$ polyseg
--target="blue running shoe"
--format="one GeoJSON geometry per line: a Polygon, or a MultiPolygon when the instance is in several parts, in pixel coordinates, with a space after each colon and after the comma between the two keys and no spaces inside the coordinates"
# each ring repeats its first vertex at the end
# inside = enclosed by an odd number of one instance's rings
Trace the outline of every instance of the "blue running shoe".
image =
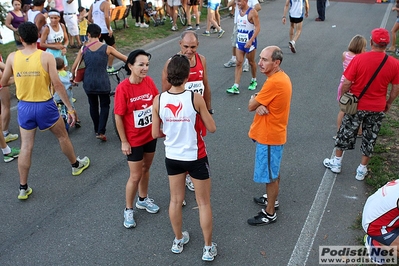
{"type": "Polygon", "coordinates": [[[159,207],[155,204],[154,203],[153,204],[154,200],[147,197],[142,201],[139,200],[139,198],[136,202],[136,207],[139,209],[145,210],[150,213],[157,213],[159,211],[159,207]]]}

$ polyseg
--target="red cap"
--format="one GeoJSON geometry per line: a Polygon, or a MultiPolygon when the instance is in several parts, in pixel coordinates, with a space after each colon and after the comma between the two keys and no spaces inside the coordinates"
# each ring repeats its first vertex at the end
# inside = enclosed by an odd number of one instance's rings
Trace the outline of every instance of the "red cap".
{"type": "Polygon", "coordinates": [[[382,28],[377,28],[371,31],[371,37],[373,41],[373,42],[379,45],[384,46],[388,45],[390,42],[390,37],[389,33],[386,29],[382,28]]]}

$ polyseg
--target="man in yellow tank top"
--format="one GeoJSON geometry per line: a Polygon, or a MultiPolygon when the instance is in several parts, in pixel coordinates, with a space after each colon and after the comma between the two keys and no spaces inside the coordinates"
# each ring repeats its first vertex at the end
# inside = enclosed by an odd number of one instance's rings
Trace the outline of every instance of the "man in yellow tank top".
{"type": "Polygon", "coordinates": [[[36,129],[43,130],[50,130],[57,138],[60,144],[62,150],[72,165],[72,175],[79,175],[89,166],[90,162],[89,157],[80,158],[76,157],[73,146],[68,136],[64,123],[52,98],[50,87],[51,82],[55,90],[68,108],[68,121],[72,127],[76,118],[75,113],[69,101],[64,87],[59,78],[57,73],[55,59],[52,54],[37,49],[36,44],[38,36],[38,30],[34,23],[26,22],[19,26],[18,31],[21,37],[24,49],[10,54],[7,59],[5,68],[1,82],[2,86],[6,85],[13,74],[15,82],[17,99],[19,99],[18,108],[18,121],[20,126],[21,146],[21,151],[19,156],[18,167],[20,178],[20,191],[17,199],[26,200],[33,190],[27,184],[36,129]]]}

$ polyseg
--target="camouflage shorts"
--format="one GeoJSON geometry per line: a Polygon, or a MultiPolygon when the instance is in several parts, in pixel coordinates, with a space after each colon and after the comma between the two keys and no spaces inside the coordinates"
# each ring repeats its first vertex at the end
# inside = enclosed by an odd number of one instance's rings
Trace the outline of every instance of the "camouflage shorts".
{"type": "Polygon", "coordinates": [[[374,112],[360,110],[356,114],[352,115],[345,114],[343,118],[342,123],[339,130],[338,129],[335,145],[338,149],[343,150],[349,150],[354,149],[355,144],[358,131],[361,124],[362,126],[362,139],[361,150],[362,154],[368,157],[371,157],[382,122],[382,121],[385,116],[385,112],[374,112]]]}

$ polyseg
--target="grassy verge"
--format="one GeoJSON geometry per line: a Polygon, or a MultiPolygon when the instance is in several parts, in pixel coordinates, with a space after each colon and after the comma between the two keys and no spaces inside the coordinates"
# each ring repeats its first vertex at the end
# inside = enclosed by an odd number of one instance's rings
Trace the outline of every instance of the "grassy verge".
{"type": "MultiPolygon", "coordinates": [[[[369,195],[373,194],[373,193],[388,182],[399,178],[399,138],[398,140],[399,132],[399,101],[397,98],[392,105],[390,111],[386,114],[386,118],[384,120],[375,146],[373,155],[368,166],[369,173],[365,180],[366,183],[370,189],[369,195]]],[[[360,212],[352,227],[355,230],[361,230],[363,233],[362,222],[362,213],[360,212]]],[[[356,239],[360,245],[363,245],[363,236],[356,239]]],[[[399,266],[399,263],[395,265],[399,266]]]]}

